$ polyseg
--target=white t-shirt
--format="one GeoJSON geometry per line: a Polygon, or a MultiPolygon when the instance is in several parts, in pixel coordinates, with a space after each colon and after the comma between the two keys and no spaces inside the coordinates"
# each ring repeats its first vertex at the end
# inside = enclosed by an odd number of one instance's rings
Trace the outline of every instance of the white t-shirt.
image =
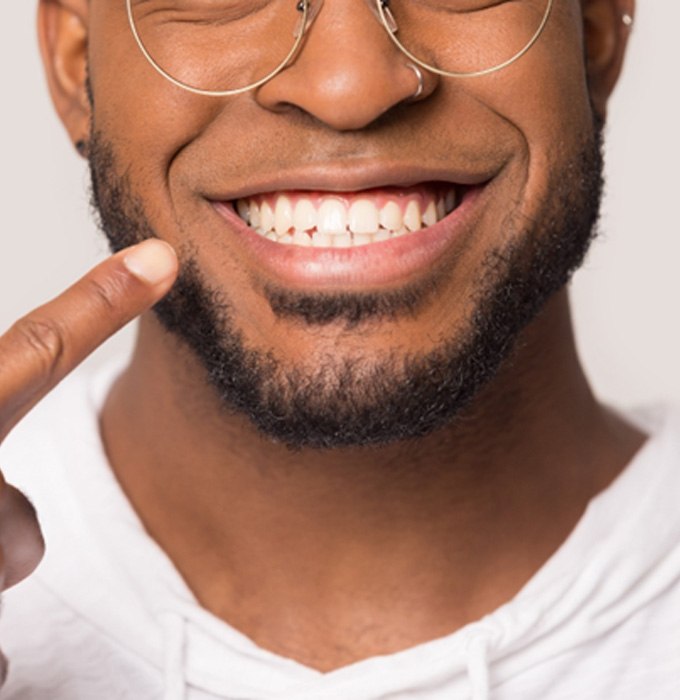
{"type": "Polygon", "coordinates": [[[27,493],[38,510],[47,544],[46,556],[36,573],[4,595],[0,643],[10,661],[9,677],[1,697],[8,700],[108,700],[112,699],[215,700],[414,700],[671,700],[680,698],[680,416],[664,410],[634,416],[635,422],[652,436],[620,477],[593,501],[566,542],[513,599],[484,618],[445,637],[394,654],[367,659],[325,674],[265,650],[200,607],[170,561],[144,530],[109,469],[100,440],[97,415],[115,372],[110,368],[93,379],[74,375],[53,392],[12,434],[0,450],[0,463],[9,480],[27,493]]]}

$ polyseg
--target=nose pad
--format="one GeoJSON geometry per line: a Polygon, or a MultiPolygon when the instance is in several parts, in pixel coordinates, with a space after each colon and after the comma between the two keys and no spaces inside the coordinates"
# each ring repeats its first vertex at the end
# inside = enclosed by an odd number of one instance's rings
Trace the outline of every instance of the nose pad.
{"type": "Polygon", "coordinates": [[[256,91],[255,98],[259,105],[271,111],[284,111],[294,106],[335,130],[346,131],[365,128],[395,106],[405,102],[425,99],[436,87],[439,77],[413,69],[408,58],[396,48],[381,23],[377,11],[366,3],[355,0],[324,0],[324,7],[309,25],[301,49],[293,62],[284,70],[256,91]]]}

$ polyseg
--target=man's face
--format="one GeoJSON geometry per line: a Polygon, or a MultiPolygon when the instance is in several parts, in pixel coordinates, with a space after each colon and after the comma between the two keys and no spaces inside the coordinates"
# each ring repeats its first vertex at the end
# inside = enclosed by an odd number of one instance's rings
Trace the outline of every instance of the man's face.
{"type": "Polygon", "coordinates": [[[365,65],[403,67],[404,61],[364,3],[327,0],[294,66],[258,91],[223,99],[194,96],[169,84],[149,67],[129,33],[123,0],[92,0],[90,14],[90,72],[93,102],[92,170],[103,226],[115,247],[145,235],[157,235],[177,247],[184,262],[183,280],[160,310],[161,318],[194,346],[227,404],[243,409],[268,433],[293,445],[335,446],[389,441],[423,434],[452,418],[498,367],[514,337],[550,294],[562,285],[585,251],[598,209],[601,166],[597,130],[586,83],[579,3],[558,0],[542,38],[519,62],[489,77],[464,80],[441,79],[421,101],[392,104],[394,89],[390,81],[367,78],[365,65]],[[441,192],[455,192],[456,208],[433,226],[398,239],[339,249],[289,245],[268,240],[249,229],[236,212],[236,200],[265,196],[272,206],[284,195],[293,200],[309,191],[318,208],[338,195],[351,206],[358,192],[378,206],[391,197],[436,199],[441,192]],[[346,51],[327,50],[331,42],[350,46],[346,51]]]}

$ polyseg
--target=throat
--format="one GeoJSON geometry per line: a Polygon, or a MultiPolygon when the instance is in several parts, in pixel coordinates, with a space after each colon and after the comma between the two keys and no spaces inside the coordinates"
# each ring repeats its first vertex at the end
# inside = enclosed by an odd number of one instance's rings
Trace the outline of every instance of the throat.
{"type": "MultiPolygon", "coordinates": [[[[498,398],[498,388],[481,398],[467,420],[418,440],[381,447],[293,451],[261,437],[245,418],[219,410],[197,367],[185,370],[163,334],[151,338],[144,325],[133,363],[112,390],[101,414],[102,435],[112,469],[149,535],[163,548],[202,606],[268,650],[325,672],[371,656],[392,653],[448,634],[496,609],[514,596],[567,538],[591,499],[622,469],[645,437],[610,417],[589,399],[575,401],[572,377],[570,392],[555,386],[550,412],[539,401],[510,400],[517,392],[498,398]]],[[[543,381],[532,384],[540,388],[563,377],[550,366],[543,381]]],[[[517,377],[521,356],[507,372],[517,377]]],[[[528,353],[529,366],[535,368],[535,354],[528,353]]]]}

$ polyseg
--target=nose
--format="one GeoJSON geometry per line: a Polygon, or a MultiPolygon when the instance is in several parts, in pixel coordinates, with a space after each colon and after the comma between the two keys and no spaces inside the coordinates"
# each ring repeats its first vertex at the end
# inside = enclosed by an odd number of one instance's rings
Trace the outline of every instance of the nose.
{"type": "Polygon", "coordinates": [[[423,100],[435,89],[439,77],[432,74],[424,74],[411,68],[408,59],[393,43],[366,3],[359,0],[324,0],[324,5],[306,34],[302,48],[291,65],[257,90],[254,98],[263,108],[273,111],[284,111],[296,108],[303,111],[337,131],[364,129],[395,106],[410,100],[423,100]]]}

